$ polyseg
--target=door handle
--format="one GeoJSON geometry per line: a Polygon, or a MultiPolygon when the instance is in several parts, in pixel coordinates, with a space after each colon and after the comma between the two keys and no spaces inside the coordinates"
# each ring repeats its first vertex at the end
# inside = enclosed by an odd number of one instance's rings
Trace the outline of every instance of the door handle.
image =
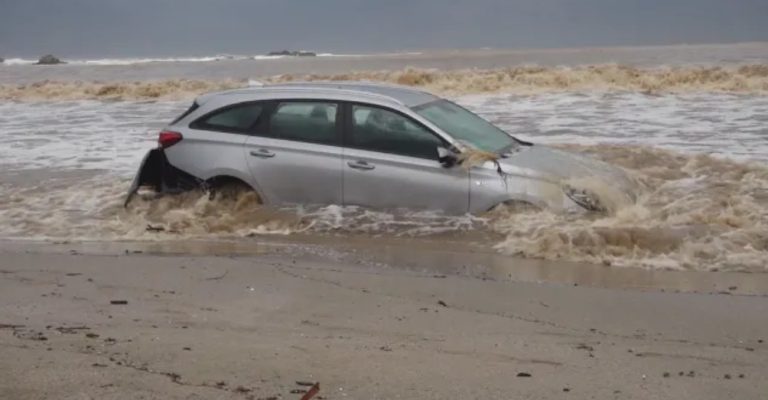
{"type": "Polygon", "coordinates": [[[264,158],[271,158],[275,156],[275,153],[272,152],[266,149],[262,148],[257,151],[250,151],[250,155],[252,156],[264,158]]]}
{"type": "Polygon", "coordinates": [[[351,161],[347,163],[348,166],[355,169],[364,170],[371,170],[375,169],[375,166],[370,164],[365,161],[359,160],[355,161],[351,161]]]}

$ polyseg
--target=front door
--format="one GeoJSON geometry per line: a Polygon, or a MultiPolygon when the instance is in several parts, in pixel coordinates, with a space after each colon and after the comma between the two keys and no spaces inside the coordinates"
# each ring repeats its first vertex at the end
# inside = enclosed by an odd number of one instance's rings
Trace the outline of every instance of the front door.
{"type": "Polygon", "coordinates": [[[259,191],[265,196],[268,203],[275,204],[342,204],[342,151],[339,145],[341,128],[338,123],[340,112],[339,104],[334,102],[297,100],[295,101],[280,101],[276,103],[270,116],[261,127],[266,132],[263,136],[257,132],[245,141],[245,153],[249,167],[259,191]]]}
{"type": "Polygon", "coordinates": [[[427,128],[405,115],[392,110],[370,105],[349,104],[346,123],[343,171],[344,204],[381,208],[435,209],[454,214],[466,213],[468,209],[469,176],[467,171],[459,167],[445,168],[437,161],[437,148],[446,144],[427,128]]]}

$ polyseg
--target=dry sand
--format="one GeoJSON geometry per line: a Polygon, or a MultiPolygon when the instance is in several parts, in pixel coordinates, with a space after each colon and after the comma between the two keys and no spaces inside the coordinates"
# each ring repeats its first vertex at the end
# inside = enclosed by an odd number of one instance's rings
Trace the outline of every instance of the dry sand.
{"type": "Polygon", "coordinates": [[[762,296],[617,289],[568,284],[494,280],[377,265],[289,255],[277,252],[234,257],[134,254],[66,254],[0,248],[0,399],[300,399],[298,381],[320,382],[320,396],[327,399],[672,399],[765,399],[768,394],[768,298],[762,296]],[[110,304],[114,300],[125,300],[128,304],[110,304]]]}

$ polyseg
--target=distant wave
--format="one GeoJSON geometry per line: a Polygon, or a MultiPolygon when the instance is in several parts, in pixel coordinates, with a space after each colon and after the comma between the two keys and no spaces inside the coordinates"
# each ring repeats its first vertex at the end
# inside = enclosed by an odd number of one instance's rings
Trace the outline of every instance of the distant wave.
{"type": "MultiPolygon", "coordinates": [[[[517,67],[489,70],[457,70],[407,69],[392,71],[369,71],[327,75],[314,74],[304,75],[286,75],[258,78],[259,82],[274,83],[306,80],[311,81],[379,81],[424,88],[433,92],[451,95],[492,92],[529,93],[548,92],[627,91],[651,94],[669,92],[716,92],[768,94],[768,64],[753,64],[736,67],[706,67],[698,66],[655,68],[641,68],[618,65],[599,65],[569,68],[563,67],[517,67]]],[[[159,81],[117,82],[100,82],[44,81],[26,85],[0,85],[0,100],[17,100],[22,101],[96,99],[125,100],[142,99],[164,99],[171,100],[191,98],[202,92],[228,89],[248,86],[248,80],[203,80],[174,79],[159,81]]]]}
{"type": "MultiPolygon", "coordinates": [[[[243,61],[252,60],[270,60],[286,58],[292,56],[272,55],[234,55],[222,54],[222,55],[191,57],[123,58],[85,59],[61,59],[69,65],[119,66],[153,63],[188,63],[211,62],[230,60],[239,60],[243,61]]],[[[417,55],[422,54],[417,52],[406,52],[402,53],[357,54],[318,53],[316,57],[360,57],[383,56],[412,55],[417,55]]],[[[5,60],[4,65],[33,65],[37,63],[37,59],[11,58],[5,60]]]]}
{"type": "Polygon", "coordinates": [[[4,63],[0,64],[1,65],[5,64],[6,65],[29,65],[34,64],[38,61],[36,60],[17,58],[8,58],[10,59],[5,59],[4,63]]]}

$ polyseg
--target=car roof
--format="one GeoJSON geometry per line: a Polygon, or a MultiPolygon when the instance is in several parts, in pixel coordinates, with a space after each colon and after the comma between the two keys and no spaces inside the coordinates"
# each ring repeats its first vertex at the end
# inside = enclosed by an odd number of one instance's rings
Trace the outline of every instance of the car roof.
{"type": "Polygon", "coordinates": [[[237,95],[237,101],[247,101],[249,97],[262,99],[271,95],[282,97],[286,95],[298,94],[302,97],[312,97],[354,101],[369,99],[377,102],[396,103],[408,107],[413,107],[441,99],[430,93],[410,87],[398,85],[360,81],[313,81],[311,82],[294,82],[253,86],[245,88],[209,93],[198,97],[198,103],[202,103],[216,97],[237,95]]]}

